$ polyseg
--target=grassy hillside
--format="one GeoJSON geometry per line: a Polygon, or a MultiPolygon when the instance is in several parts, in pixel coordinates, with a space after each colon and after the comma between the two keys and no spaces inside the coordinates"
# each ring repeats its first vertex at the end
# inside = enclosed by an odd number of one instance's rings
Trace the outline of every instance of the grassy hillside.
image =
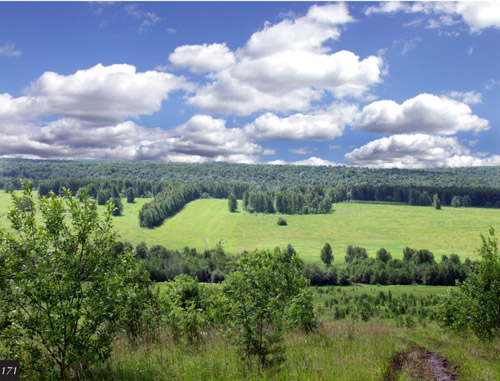
{"type": "MultiPolygon", "coordinates": [[[[279,215],[250,214],[240,210],[236,213],[229,213],[226,200],[211,199],[195,201],[189,204],[178,214],[156,229],[139,228],[138,213],[143,204],[149,200],[137,198],[135,204],[127,204],[124,198],[124,215],[115,219],[115,226],[122,238],[135,245],[142,241],[149,245],[160,244],[173,249],[181,249],[186,246],[203,250],[205,236],[210,247],[222,241],[226,250],[230,253],[238,253],[244,250],[270,248],[292,244],[303,258],[308,261],[319,261],[320,251],[325,242],[329,242],[332,247],[336,262],[343,261],[345,248],[349,245],[366,247],[370,255],[374,255],[379,248],[383,247],[390,251],[394,257],[401,257],[403,248],[407,246],[418,249],[426,248],[434,252],[437,259],[443,254],[458,253],[462,259],[476,257],[475,250],[480,244],[479,233],[486,233],[490,225],[500,232],[500,210],[494,209],[462,208],[444,208],[438,211],[432,208],[401,205],[346,203],[334,204],[332,213],[325,215],[298,215],[284,216],[289,226],[280,226],[276,224],[279,215]]],[[[7,223],[5,216],[11,198],[5,192],[0,192],[0,227],[5,227],[7,223]]]]}
{"type": "Polygon", "coordinates": [[[319,253],[325,242],[330,242],[336,261],[343,261],[345,249],[348,245],[364,246],[372,256],[379,248],[384,247],[396,257],[401,257],[404,246],[430,249],[439,259],[442,254],[457,253],[463,258],[476,256],[474,252],[480,243],[479,234],[486,233],[490,225],[500,232],[500,210],[469,208],[445,208],[438,210],[428,207],[348,203],[335,204],[333,213],[326,215],[300,215],[284,216],[289,226],[280,226],[276,224],[279,215],[249,214],[240,210],[236,213],[229,213],[226,200],[198,200],[188,204],[182,212],[165,222],[161,227],[152,230],[139,228],[137,214],[139,209],[145,201],[138,199],[136,204],[125,204],[124,216],[116,218],[116,228],[121,232],[122,238],[135,244],[145,240],[149,245],[160,244],[170,248],[181,249],[185,246],[194,247],[200,250],[204,249],[204,236],[211,247],[221,240],[226,250],[231,253],[292,244],[304,259],[311,261],[319,261],[319,253]]]}

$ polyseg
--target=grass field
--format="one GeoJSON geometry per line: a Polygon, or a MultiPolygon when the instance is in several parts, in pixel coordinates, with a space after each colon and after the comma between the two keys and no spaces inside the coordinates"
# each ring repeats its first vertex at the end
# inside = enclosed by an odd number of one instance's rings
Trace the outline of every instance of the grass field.
{"type": "Polygon", "coordinates": [[[500,232],[500,210],[494,209],[464,208],[445,208],[438,210],[428,207],[370,204],[346,203],[334,204],[333,213],[325,215],[298,215],[284,216],[288,223],[287,227],[276,224],[279,215],[249,214],[240,210],[236,213],[229,213],[226,200],[198,200],[189,204],[178,214],[156,229],[143,229],[138,226],[138,211],[145,201],[138,199],[134,205],[124,203],[124,216],[115,219],[116,228],[121,232],[122,238],[134,244],[144,241],[150,245],[160,244],[170,248],[181,249],[185,246],[194,247],[203,251],[205,236],[210,247],[222,241],[226,250],[231,253],[238,253],[244,250],[270,248],[292,244],[303,259],[310,261],[319,261],[320,251],[325,242],[329,242],[332,247],[336,262],[343,261],[345,248],[349,245],[366,247],[371,256],[382,247],[390,251],[394,257],[401,257],[403,248],[407,246],[418,249],[426,248],[432,251],[438,260],[442,254],[458,253],[462,259],[476,257],[475,251],[480,245],[480,233],[485,234],[490,225],[500,232]]]}
{"type": "MultiPolygon", "coordinates": [[[[289,225],[280,227],[276,223],[279,215],[251,214],[245,212],[229,213],[226,200],[213,199],[192,201],[178,214],[156,229],[139,228],[138,212],[147,199],[136,199],[135,204],[127,204],[125,198],[123,216],[114,218],[115,226],[121,237],[135,245],[142,241],[150,245],[159,244],[172,249],[181,249],[186,246],[204,250],[204,236],[211,247],[222,241],[227,252],[238,253],[247,250],[270,248],[292,244],[302,258],[308,261],[318,262],[322,246],[327,242],[331,243],[336,263],[344,261],[345,248],[349,245],[366,247],[370,256],[382,247],[390,251],[393,257],[402,257],[402,251],[406,246],[417,249],[430,249],[438,260],[444,254],[458,253],[462,259],[476,257],[475,251],[480,245],[480,233],[485,234],[490,226],[500,233],[500,209],[462,208],[445,207],[441,210],[425,207],[386,204],[346,203],[334,204],[332,213],[324,215],[284,215],[289,225]]],[[[0,227],[7,225],[5,215],[11,197],[0,191],[0,227]]]]}

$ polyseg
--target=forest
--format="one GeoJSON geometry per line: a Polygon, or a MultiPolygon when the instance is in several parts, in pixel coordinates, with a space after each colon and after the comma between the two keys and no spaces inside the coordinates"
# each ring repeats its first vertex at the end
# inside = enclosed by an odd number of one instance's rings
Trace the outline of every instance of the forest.
{"type": "Polygon", "coordinates": [[[318,184],[359,185],[369,184],[374,185],[421,186],[450,187],[500,187],[500,166],[449,168],[410,169],[375,169],[362,167],[344,166],[327,167],[321,166],[272,165],[266,164],[194,163],[168,163],[149,161],[64,160],[44,160],[10,159],[1,158],[0,163],[0,180],[5,183],[14,182],[20,187],[18,179],[32,179],[36,185],[37,181],[58,178],[77,178],[124,179],[158,181],[209,182],[229,182],[246,183],[273,188],[314,185],[318,184]]]}

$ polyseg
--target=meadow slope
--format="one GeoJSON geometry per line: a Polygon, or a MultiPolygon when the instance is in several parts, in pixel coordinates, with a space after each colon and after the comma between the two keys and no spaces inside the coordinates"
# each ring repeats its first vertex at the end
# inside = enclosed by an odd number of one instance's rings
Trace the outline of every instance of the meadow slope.
{"type": "MultiPolygon", "coordinates": [[[[159,244],[172,249],[181,249],[187,246],[203,251],[205,237],[210,247],[222,241],[227,252],[232,253],[292,244],[305,261],[318,262],[322,246],[327,242],[331,244],[336,263],[343,262],[345,250],[348,245],[365,247],[372,256],[382,247],[390,251],[393,257],[402,257],[402,251],[406,246],[417,249],[430,249],[439,261],[442,254],[458,253],[462,258],[476,258],[475,251],[480,244],[480,233],[485,234],[490,226],[500,232],[500,209],[462,208],[445,207],[441,210],[425,207],[389,204],[345,203],[334,204],[331,214],[313,215],[283,215],[289,226],[277,226],[278,214],[252,214],[241,211],[241,200],[237,213],[229,213],[226,200],[212,199],[195,201],[188,204],[182,211],[158,228],[148,229],[139,227],[138,213],[143,204],[150,200],[137,198],[135,204],[129,204],[123,199],[124,209],[123,216],[113,218],[121,238],[135,245],[142,241],[150,245],[159,244]]],[[[0,227],[7,227],[6,212],[11,199],[8,194],[0,192],[0,227]]]]}
{"type": "Polygon", "coordinates": [[[375,255],[376,251],[383,247],[390,251],[394,257],[401,257],[403,248],[407,246],[418,249],[426,248],[432,251],[438,260],[443,254],[458,253],[462,259],[476,257],[475,251],[480,243],[480,233],[485,234],[490,226],[500,232],[500,210],[494,209],[464,208],[444,208],[438,211],[432,208],[401,205],[348,203],[334,204],[332,213],[320,215],[284,215],[289,226],[277,226],[278,215],[250,214],[245,212],[229,213],[226,200],[210,199],[191,202],[177,215],[165,221],[164,225],[152,230],[138,227],[138,211],[145,200],[138,199],[136,204],[126,204],[124,199],[124,216],[115,219],[115,226],[123,238],[134,244],[144,241],[149,245],[160,244],[172,249],[181,249],[186,246],[203,250],[205,236],[209,246],[213,246],[222,240],[227,253],[238,253],[244,250],[270,248],[292,244],[303,258],[308,261],[319,261],[320,251],[325,242],[329,242],[332,247],[336,262],[343,261],[345,248],[349,245],[366,247],[370,255],[375,255]]]}

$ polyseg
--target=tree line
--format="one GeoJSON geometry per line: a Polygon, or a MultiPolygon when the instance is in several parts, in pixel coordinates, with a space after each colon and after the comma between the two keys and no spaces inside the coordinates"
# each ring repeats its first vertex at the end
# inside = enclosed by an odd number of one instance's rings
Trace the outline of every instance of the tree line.
{"type": "Polygon", "coordinates": [[[196,182],[194,183],[171,183],[155,196],[154,200],[143,205],[139,213],[139,222],[141,227],[153,228],[162,224],[164,220],[175,215],[189,202],[202,198],[218,198],[227,199],[230,195],[234,195],[239,198],[242,198],[245,191],[249,189],[249,185],[241,183],[210,183],[196,182]]]}
{"type": "Polygon", "coordinates": [[[324,193],[320,187],[293,187],[295,188],[283,189],[276,191],[270,191],[263,189],[253,189],[244,193],[242,201],[243,209],[251,213],[269,213],[292,214],[306,214],[329,213],[332,207],[332,198],[324,193]]]}
{"type": "Polygon", "coordinates": [[[156,181],[209,182],[226,182],[247,183],[258,186],[265,186],[276,189],[282,186],[292,187],[297,185],[306,186],[321,184],[352,185],[368,184],[409,186],[464,187],[477,187],[500,188],[500,167],[431,168],[427,169],[382,169],[340,166],[330,167],[320,166],[271,165],[267,164],[195,163],[167,163],[151,161],[64,160],[0,159],[0,182],[9,183],[20,178],[36,181],[57,178],[93,178],[126,179],[156,181]]]}

